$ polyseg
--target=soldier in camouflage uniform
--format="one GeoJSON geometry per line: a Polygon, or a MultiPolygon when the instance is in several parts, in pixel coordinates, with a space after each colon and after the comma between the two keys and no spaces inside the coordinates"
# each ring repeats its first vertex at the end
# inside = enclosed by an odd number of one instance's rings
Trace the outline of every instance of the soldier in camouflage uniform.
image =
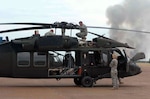
{"type": "Polygon", "coordinates": [[[113,53],[112,56],[113,59],[112,60],[109,66],[111,67],[111,75],[112,81],[113,89],[118,89],[119,85],[118,78],[118,73],[117,69],[118,63],[117,57],[119,57],[117,55],[113,53]]]}
{"type": "Polygon", "coordinates": [[[84,22],[80,21],[79,23],[80,27],[80,32],[76,34],[79,38],[82,38],[82,40],[86,40],[87,33],[88,33],[86,25],[82,23],[84,22]]]}

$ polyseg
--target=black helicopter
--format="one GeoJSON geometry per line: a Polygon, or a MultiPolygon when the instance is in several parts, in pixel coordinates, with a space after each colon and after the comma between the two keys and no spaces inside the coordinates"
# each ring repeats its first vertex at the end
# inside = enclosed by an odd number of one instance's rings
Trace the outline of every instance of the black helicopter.
{"type": "MultiPolygon", "coordinates": [[[[45,36],[35,35],[28,37],[16,39],[9,41],[8,39],[0,43],[0,77],[24,78],[56,78],[58,81],[62,78],[73,78],[76,85],[81,85],[85,87],[89,87],[93,86],[93,83],[100,79],[105,78],[110,78],[110,69],[109,64],[112,59],[111,55],[114,51],[119,54],[118,61],[119,62],[118,67],[119,78],[122,78],[136,75],[142,72],[140,68],[136,63],[137,60],[145,58],[144,53],[137,53],[133,58],[129,60],[126,54],[125,50],[120,50],[119,47],[132,48],[126,44],[111,39],[91,32],[89,33],[99,36],[90,41],[86,41],[85,43],[81,44],[77,38],[63,35],[59,35],[45,36]]],[[[0,33],[4,33],[17,31],[37,29],[59,28],[62,29],[80,29],[80,26],[71,23],[63,22],[56,22],[52,24],[42,23],[0,23],[0,25],[7,25],[11,24],[24,25],[34,25],[34,27],[29,27],[14,29],[0,31],[0,33]]],[[[105,28],[103,27],[94,27],[97,28],[105,28]]],[[[90,26],[87,28],[95,28],[90,26]]]]}

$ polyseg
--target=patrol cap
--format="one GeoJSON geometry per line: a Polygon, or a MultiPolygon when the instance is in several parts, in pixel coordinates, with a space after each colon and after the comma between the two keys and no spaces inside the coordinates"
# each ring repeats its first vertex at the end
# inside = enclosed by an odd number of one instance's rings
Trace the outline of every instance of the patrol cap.
{"type": "Polygon", "coordinates": [[[114,51],[112,54],[112,56],[118,58],[116,57],[120,56],[120,54],[114,51]]]}

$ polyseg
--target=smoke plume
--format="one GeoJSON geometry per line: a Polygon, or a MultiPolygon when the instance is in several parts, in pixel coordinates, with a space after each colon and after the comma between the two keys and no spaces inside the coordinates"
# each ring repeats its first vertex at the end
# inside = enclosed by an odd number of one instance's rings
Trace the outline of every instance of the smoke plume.
{"type": "MultiPolygon", "coordinates": [[[[106,17],[107,15],[109,21],[108,23],[112,26],[110,27],[117,28],[131,29],[135,30],[150,31],[150,0],[123,0],[125,1],[121,3],[123,4],[120,4],[112,6],[109,7],[106,12],[106,17]]],[[[110,38],[117,40],[121,42],[125,42],[129,44],[129,45],[134,47],[135,49],[136,50],[132,51],[132,55],[138,52],[145,52],[147,60],[148,59],[150,58],[150,48],[149,44],[150,38],[150,34],[139,33],[133,32],[129,32],[113,30],[110,30],[110,38]]]]}

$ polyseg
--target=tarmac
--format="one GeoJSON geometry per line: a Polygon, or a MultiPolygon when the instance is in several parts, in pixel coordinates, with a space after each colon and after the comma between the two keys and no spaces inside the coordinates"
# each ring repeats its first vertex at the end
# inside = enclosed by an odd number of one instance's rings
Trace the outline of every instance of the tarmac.
{"type": "Polygon", "coordinates": [[[0,99],[150,99],[150,73],[150,64],[146,63],[141,63],[139,64],[143,72],[140,74],[135,76],[129,77],[122,79],[123,84],[121,84],[118,90],[113,90],[112,87],[112,83],[111,79],[104,79],[98,80],[96,84],[94,84],[94,86],[90,88],[80,87],[75,85],[73,81],[73,79],[62,79],[59,81],[58,81],[55,79],[26,79],[6,78],[0,78],[0,99]]]}

